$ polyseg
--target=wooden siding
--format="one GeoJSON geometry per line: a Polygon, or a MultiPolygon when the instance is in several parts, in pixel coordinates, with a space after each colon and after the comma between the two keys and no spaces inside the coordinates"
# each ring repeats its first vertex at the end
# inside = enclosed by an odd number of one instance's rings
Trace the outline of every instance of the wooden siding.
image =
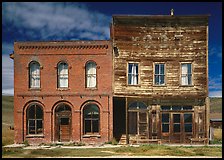
{"type": "Polygon", "coordinates": [[[154,98],[170,98],[178,96],[183,97],[197,97],[203,98],[208,95],[207,84],[208,79],[207,74],[207,52],[208,48],[207,43],[207,17],[202,20],[192,17],[190,19],[185,17],[174,19],[173,18],[169,24],[169,18],[164,18],[164,22],[163,24],[161,18],[158,24],[155,19],[147,21],[145,19],[139,20],[139,17],[130,19],[130,17],[125,18],[125,17],[120,18],[115,16],[113,20],[111,35],[113,41],[114,51],[114,92],[116,96],[146,96],[154,98]],[[127,85],[127,63],[130,62],[138,62],[139,64],[140,85],[134,86],[127,85]],[[181,62],[188,62],[192,63],[192,78],[193,86],[180,86],[180,66],[181,62]],[[154,63],[158,62],[165,63],[166,68],[165,69],[165,86],[155,86],[153,83],[154,69],[154,63]]]}

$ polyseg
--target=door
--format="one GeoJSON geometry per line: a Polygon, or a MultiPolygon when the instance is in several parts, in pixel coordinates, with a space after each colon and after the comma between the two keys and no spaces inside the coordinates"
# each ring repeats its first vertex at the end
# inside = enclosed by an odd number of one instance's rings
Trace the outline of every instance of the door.
{"type": "Polygon", "coordinates": [[[146,112],[139,112],[138,115],[138,134],[140,139],[148,139],[149,132],[148,129],[148,113],[146,112]]]}
{"type": "Polygon", "coordinates": [[[172,124],[172,130],[171,134],[172,132],[171,141],[173,143],[180,143],[181,141],[182,130],[181,127],[181,114],[177,113],[175,113],[171,114],[172,118],[171,116],[172,121],[171,126],[172,124]]]}
{"type": "Polygon", "coordinates": [[[69,117],[60,117],[59,120],[59,141],[63,142],[68,141],[70,141],[70,121],[69,117]]]}

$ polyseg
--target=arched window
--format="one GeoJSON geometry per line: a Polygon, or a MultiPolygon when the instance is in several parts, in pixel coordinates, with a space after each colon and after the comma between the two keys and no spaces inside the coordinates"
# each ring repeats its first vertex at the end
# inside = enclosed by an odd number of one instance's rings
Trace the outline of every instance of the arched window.
{"type": "Polygon", "coordinates": [[[40,88],[40,66],[38,62],[34,61],[30,63],[29,66],[29,87],[32,88],[40,88]]]}
{"type": "Polygon", "coordinates": [[[91,61],[87,63],[86,66],[86,87],[89,88],[95,88],[96,86],[96,63],[92,61],[91,61]]]}
{"type": "Polygon", "coordinates": [[[27,134],[42,134],[43,132],[43,111],[41,106],[36,104],[34,104],[30,105],[27,109],[27,134]]]}
{"type": "Polygon", "coordinates": [[[85,106],[83,110],[83,118],[84,124],[83,131],[84,129],[84,134],[90,134],[99,133],[99,109],[97,105],[95,104],[89,104],[85,106]]]}
{"type": "Polygon", "coordinates": [[[147,106],[142,102],[134,102],[129,105],[129,110],[133,110],[144,109],[142,110],[147,109],[147,106]]]}
{"type": "Polygon", "coordinates": [[[68,64],[64,62],[62,62],[58,64],[58,88],[67,88],[68,86],[68,64]]]}

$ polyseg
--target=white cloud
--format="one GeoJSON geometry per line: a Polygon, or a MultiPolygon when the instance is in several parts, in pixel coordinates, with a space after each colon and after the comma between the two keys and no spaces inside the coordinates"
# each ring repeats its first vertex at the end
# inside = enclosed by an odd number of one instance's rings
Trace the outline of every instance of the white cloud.
{"type": "Polygon", "coordinates": [[[222,90],[222,74],[221,74],[216,77],[211,77],[213,78],[209,77],[209,89],[218,90],[222,90]]]}
{"type": "Polygon", "coordinates": [[[13,95],[14,94],[13,89],[14,91],[14,75],[13,64],[13,60],[9,58],[9,54],[2,54],[2,94],[9,94],[13,95]]]}
{"type": "Polygon", "coordinates": [[[210,91],[209,93],[209,97],[222,97],[222,91],[210,91]]]}
{"type": "Polygon", "coordinates": [[[51,3],[35,2],[14,2],[8,3],[3,3],[2,17],[3,17],[2,24],[7,23],[14,27],[19,28],[22,33],[30,36],[30,38],[37,37],[35,36],[39,35],[41,39],[47,39],[51,37],[56,37],[59,39],[61,39],[75,35],[79,37],[84,37],[80,34],[84,32],[82,31],[91,33],[95,36],[88,38],[93,39],[93,37],[97,40],[98,39],[109,39],[109,26],[111,18],[101,13],[91,11],[83,5],[79,3],[63,3],[55,2],[51,3]]]}
{"type": "Polygon", "coordinates": [[[218,57],[218,58],[222,58],[222,46],[213,46],[209,48],[209,56],[214,56],[214,55],[218,57]]]}

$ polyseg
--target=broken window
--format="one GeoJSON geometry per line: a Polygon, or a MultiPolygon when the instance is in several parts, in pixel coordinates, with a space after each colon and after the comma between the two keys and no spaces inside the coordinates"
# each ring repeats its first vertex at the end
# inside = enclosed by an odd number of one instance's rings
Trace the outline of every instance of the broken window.
{"type": "Polygon", "coordinates": [[[163,64],[155,64],[154,79],[155,83],[154,81],[155,85],[165,85],[165,65],[163,64]]]}
{"type": "Polygon", "coordinates": [[[83,110],[84,110],[84,117],[83,115],[84,119],[84,125],[83,130],[84,128],[84,134],[90,134],[99,133],[99,109],[97,105],[95,104],[90,104],[86,106],[85,106],[83,110]]]}
{"type": "Polygon", "coordinates": [[[139,74],[137,73],[139,73],[138,68],[138,63],[128,63],[128,84],[131,85],[136,85],[140,82],[138,82],[138,78],[139,74]]]}
{"type": "Polygon", "coordinates": [[[40,88],[40,66],[38,62],[34,61],[32,61],[29,65],[29,87],[32,88],[40,88]]]}
{"type": "Polygon", "coordinates": [[[58,64],[58,88],[67,88],[68,86],[68,64],[63,62],[62,62],[58,64]]]}
{"type": "Polygon", "coordinates": [[[190,63],[185,63],[181,64],[181,85],[192,85],[192,64],[190,63]]]}
{"type": "Polygon", "coordinates": [[[86,87],[89,88],[96,88],[96,63],[92,61],[89,61],[86,65],[86,87]]]}
{"type": "Polygon", "coordinates": [[[34,105],[30,105],[27,110],[27,134],[39,134],[43,133],[43,123],[42,125],[43,118],[43,112],[42,107],[36,104],[32,104],[34,105]]]}

